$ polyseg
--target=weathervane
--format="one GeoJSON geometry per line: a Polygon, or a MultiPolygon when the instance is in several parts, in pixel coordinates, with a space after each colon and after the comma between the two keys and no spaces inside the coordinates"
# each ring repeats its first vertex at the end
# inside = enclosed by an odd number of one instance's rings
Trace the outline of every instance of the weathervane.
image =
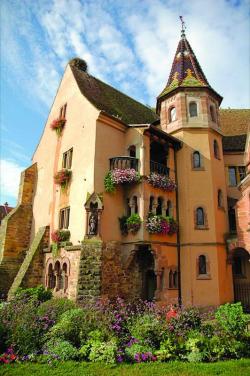
{"type": "Polygon", "coordinates": [[[182,26],[181,33],[181,37],[185,38],[185,32],[186,26],[182,16],[179,16],[179,17],[181,21],[182,26]]]}

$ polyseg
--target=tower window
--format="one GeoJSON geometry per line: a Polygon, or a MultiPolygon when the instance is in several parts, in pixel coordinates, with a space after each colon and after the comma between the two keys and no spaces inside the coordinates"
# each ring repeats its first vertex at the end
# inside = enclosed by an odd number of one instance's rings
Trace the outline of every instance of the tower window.
{"type": "Polygon", "coordinates": [[[199,152],[197,151],[196,150],[193,154],[193,168],[200,168],[201,166],[201,157],[199,152]]]}
{"type": "Polygon", "coordinates": [[[174,107],[172,107],[169,112],[169,121],[172,122],[176,120],[177,118],[176,112],[176,108],[174,107]]]}
{"type": "Polygon", "coordinates": [[[136,213],[138,213],[138,205],[137,196],[133,196],[132,200],[132,204],[133,214],[136,213]]]}
{"type": "Polygon", "coordinates": [[[152,196],[150,196],[149,211],[151,213],[153,213],[153,211],[154,197],[152,196]]]}
{"type": "Polygon", "coordinates": [[[196,102],[192,102],[190,103],[189,104],[189,111],[190,117],[197,117],[198,113],[197,108],[197,104],[196,102]]]}
{"type": "Polygon", "coordinates": [[[172,216],[173,215],[172,210],[172,203],[169,199],[167,202],[166,216],[172,216]]]}
{"type": "Polygon", "coordinates": [[[212,121],[215,122],[216,122],[216,120],[215,109],[213,105],[210,105],[210,116],[212,121]]]}
{"type": "Polygon", "coordinates": [[[213,144],[214,152],[214,157],[217,159],[221,158],[219,156],[219,148],[217,140],[214,140],[213,144]]]}
{"type": "Polygon", "coordinates": [[[196,225],[199,226],[204,226],[205,224],[204,211],[202,207],[200,207],[196,209],[196,225]]]}
{"type": "Polygon", "coordinates": [[[200,255],[198,261],[198,271],[199,275],[206,274],[207,274],[207,267],[206,256],[204,255],[200,255]]]}

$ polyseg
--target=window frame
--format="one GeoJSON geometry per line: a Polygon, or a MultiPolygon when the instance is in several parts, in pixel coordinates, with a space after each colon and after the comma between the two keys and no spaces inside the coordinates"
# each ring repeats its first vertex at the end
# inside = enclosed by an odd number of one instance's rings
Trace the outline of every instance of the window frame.
{"type": "Polygon", "coordinates": [[[210,263],[210,259],[208,253],[204,252],[200,253],[196,256],[196,279],[201,280],[205,280],[212,279],[211,276],[210,263]],[[200,258],[203,257],[204,257],[205,261],[205,272],[207,273],[200,273],[200,258]]]}
{"type": "Polygon", "coordinates": [[[189,103],[189,107],[188,105],[189,111],[189,117],[195,118],[193,117],[198,117],[198,107],[197,102],[193,101],[192,101],[190,102],[189,103]],[[191,106],[194,105],[195,105],[195,113],[197,114],[193,115],[192,113],[191,106]]]}
{"type": "Polygon", "coordinates": [[[66,113],[67,107],[67,103],[64,104],[64,105],[60,107],[59,114],[59,119],[66,119],[66,113]]]}
{"type": "Polygon", "coordinates": [[[202,206],[199,205],[194,208],[194,228],[197,230],[207,230],[209,229],[208,224],[207,214],[206,209],[202,206]],[[200,209],[202,209],[203,213],[203,224],[198,224],[198,216],[197,218],[198,212],[196,212],[200,209]]]}
{"type": "Polygon", "coordinates": [[[169,123],[171,123],[177,120],[177,113],[176,108],[175,106],[171,106],[169,109],[169,123]],[[175,114],[175,118],[173,118],[173,114],[172,113],[173,109],[175,111],[174,116],[175,114]]]}
{"type": "Polygon", "coordinates": [[[71,148],[65,152],[63,153],[62,162],[62,168],[69,169],[71,169],[72,165],[73,153],[73,147],[71,148]]]}
{"type": "Polygon", "coordinates": [[[70,206],[60,209],[59,214],[59,229],[62,230],[66,229],[65,230],[69,228],[70,214],[70,206]]]}
{"type": "Polygon", "coordinates": [[[228,166],[228,183],[229,187],[237,187],[238,183],[237,176],[237,166],[228,166]],[[232,184],[231,179],[231,177],[230,170],[234,170],[235,184],[232,184]]]}

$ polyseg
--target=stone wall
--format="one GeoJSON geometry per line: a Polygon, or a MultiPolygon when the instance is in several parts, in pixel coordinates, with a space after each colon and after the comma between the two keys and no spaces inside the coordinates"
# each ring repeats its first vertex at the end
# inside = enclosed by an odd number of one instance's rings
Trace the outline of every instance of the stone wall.
{"type": "Polygon", "coordinates": [[[22,172],[19,190],[19,194],[17,207],[14,209],[6,216],[1,225],[0,234],[0,294],[6,295],[16,276],[21,264],[23,261],[30,244],[30,238],[32,219],[32,208],[33,196],[35,188],[37,175],[37,165],[34,164],[22,172]]]}

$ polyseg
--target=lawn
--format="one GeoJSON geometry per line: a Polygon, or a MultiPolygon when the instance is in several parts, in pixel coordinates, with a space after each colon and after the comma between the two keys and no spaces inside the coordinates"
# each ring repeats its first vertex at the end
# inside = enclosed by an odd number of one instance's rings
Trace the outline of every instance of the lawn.
{"type": "Polygon", "coordinates": [[[83,376],[147,376],[168,375],[187,376],[228,375],[232,376],[236,375],[245,376],[250,376],[250,359],[245,359],[243,360],[236,360],[213,363],[190,363],[178,362],[158,363],[126,364],[112,366],[101,363],[73,362],[74,361],[60,362],[53,366],[45,364],[28,363],[4,365],[5,366],[0,366],[0,375],[3,376],[45,376],[49,375],[58,376],[83,376]]]}

